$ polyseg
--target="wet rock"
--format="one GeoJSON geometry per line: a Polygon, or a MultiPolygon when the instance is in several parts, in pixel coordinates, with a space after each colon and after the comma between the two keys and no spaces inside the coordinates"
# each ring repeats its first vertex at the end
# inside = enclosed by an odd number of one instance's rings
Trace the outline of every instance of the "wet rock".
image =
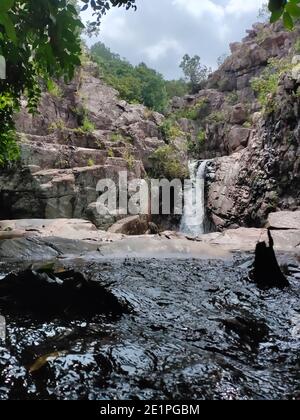
{"type": "Polygon", "coordinates": [[[88,317],[101,313],[110,313],[116,315],[120,315],[129,311],[124,305],[120,304],[118,300],[114,295],[98,284],[87,279],[80,273],[73,271],[67,271],[55,272],[51,269],[27,270],[22,272],[12,273],[2,280],[0,284],[0,306],[3,310],[11,312],[26,311],[32,312],[36,316],[48,319],[55,317],[65,317],[69,318],[88,317]]]}
{"type": "Polygon", "coordinates": [[[149,233],[155,235],[159,234],[160,233],[159,228],[155,223],[151,222],[149,224],[148,222],[149,233]]]}
{"type": "MultiPolygon", "coordinates": [[[[104,261],[80,264],[80,272],[100,285],[117,297],[119,302],[128,301],[135,312],[117,317],[96,315],[88,320],[67,320],[63,317],[56,317],[47,322],[39,321],[36,316],[26,312],[5,313],[7,324],[7,340],[4,348],[0,347],[0,399],[87,400],[126,400],[213,399],[251,400],[256,399],[281,400],[294,399],[298,396],[299,322],[299,281],[291,279],[292,293],[283,293],[278,290],[260,291],[252,284],[243,280],[248,272],[249,254],[238,254],[231,260],[189,260],[171,259],[162,261],[154,259],[118,260],[110,258],[104,261]]],[[[283,258],[288,264],[297,266],[297,261],[289,255],[283,258]]],[[[74,266],[74,261],[67,264],[74,266]]]]}
{"type": "Polygon", "coordinates": [[[247,319],[239,317],[235,319],[229,319],[222,321],[227,330],[236,333],[244,344],[250,345],[253,349],[258,348],[259,344],[263,341],[267,340],[268,335],[269,333],[269,329],[264,322],[251,319],[247,319]]]}

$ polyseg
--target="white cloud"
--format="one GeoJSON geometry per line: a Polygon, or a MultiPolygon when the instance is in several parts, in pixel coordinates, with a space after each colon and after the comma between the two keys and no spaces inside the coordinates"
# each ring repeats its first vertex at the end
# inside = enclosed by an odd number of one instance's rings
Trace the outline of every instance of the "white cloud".
{"type": "Polygon", "coordinates": [[[114,9],[111,13],[110,19],[104,19],[100,30],[104,33],[106,38],[113,41],[118,40],[122,40],[131,41],[134,36],[131,30],[126,19],[126,15],[119,16],[114,9]]]}
{"type": "Polygon", "coordinates": [[[178,53],[184,53],[184,50],[176,40],[172,39],[162,39],[161,41],[156,44],[148,46],[143,50],[144,52],[151,61],[156,61],[164,57],[168,54],[173,52],[178,53]]]}
{"type": "Polygon", "coordinates": [[[221,6],[210,0],[173,0],[173,5],[174,5],[184,10],[196,18],[201,17],[208,13],[212,15],[216,20],[224,18],[224,8],[221,6]]]}
{"type": "Polygon", "coordinates": [[[253,12],[260,10],[258,9],[266,2],[263,0],[230,0],[226,6],[225,9],[226,13],[230,14],[241,15],[253,12]]]}
{"type": "MultiPolygon", "coordinates": [[[[179,66],[182,57],[186,52],[190,55],[199,54],[204,64],[210,67],[216,67],[217,58],[230,50],[228,47],[230,42],[238,41],[245,36],[245,30],[250,28],[253,23],[257,20],[258,10],[266,0],[139,0],[137,12],[127,11],[123,8],[116,8],[108,13],[103,19],[99,40],[103,42],[113,51],[128,59],[131,63],[136,64],[143,62],[157,70],[169,78],[182,77],[182,72],[179,66]]],[[[98,40],[94,38],[88,41],[89,46],[98,40]]]]}

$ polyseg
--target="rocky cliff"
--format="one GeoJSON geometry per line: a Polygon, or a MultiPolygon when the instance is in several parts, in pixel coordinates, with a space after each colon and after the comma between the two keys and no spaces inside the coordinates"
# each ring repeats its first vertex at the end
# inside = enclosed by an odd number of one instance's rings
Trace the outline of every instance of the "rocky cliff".
{"type": "Polygon", "coordinates": [[[0,218],[89,218],[99,227],[106,229],[120,217],[108,215],[104,217],[97,214],[96,203],[98,196],[95,188],[99,179],[108,178],[118,182],[119,171],[128,171],[129,180],[135,178],[143,178],[152,165],[148,158],[157,150],[165,145],[159,127],[164,117],[140,105],[131,105],[119,99],[117,91],[105,85],[97,75],[97,67],[91,63],[84,66],[71,84],[58,83],[51,92],[44,92],[39,106],[38,113],[33,116],[27,113],[25,104],[20,114],[16,116],[16,126],[20,137],[21,159],[17,166],[0,171],[0,218]]]}
{"type": "Polygon", "coordinates": [[[174,98],[170,115],[177,115],[176,123],[185,135],[189,144],[190,154],[197,159],[209,159],[207,174],[207,205],[209,215],[218,229],[226,227],[251,226],[259,227],[264,225],[270,212],[282,209],[296,210],[300,204],[299,186],[300,182],[299,95],[300,69],[299,45],[298,40],[300,32],[299,27],[292,32],[286,32],[281,25],[255,24],[241,43],[231,44],[231,54],[217,71],[211,75],[205,88],[195,95],[190,95],[183,98],[174,98]],[[254,77],[258,80],[256,92],[253,83],[254,77]]]}
{"type": "Polygon", "coordinates": [[[210,219],[218,229],[241,226],[260,227],[265,225],[269,213],[278,210],[294,210],[300,207],[299,184],[300,150],[299,145],[300,57],[299,28],[287,33],[281,25],[255,24],[242,42],[231,44],[231,54],[216,72],[212,74],[203,89],[196,94],[174,99],[166,116],[153,112],[141,105],[131,105],[119,99],[118,92],[104,84],[98,76],[98,68],[92,63],[85,64],[71,84],[59,83],[43,94],[38,113],[32,116],[27,113],[25,105],[15,120],[20,139],[21,159],[16,167],[0,171],[0,219],[37,218],[88,218],[99,228],[106,229],[124,216],[113,215],[99,216],[96,211],[97,183],[100,179],[109,178],[118,181],[119,171],[129,171],[129,179],[150,176],[184,177],[187,158],[209,159],[207,170],[207,206],[210,219]],[[266,82],[263,87],[259,82],[255,91],[252,79],[260,77],[266,82]]]}

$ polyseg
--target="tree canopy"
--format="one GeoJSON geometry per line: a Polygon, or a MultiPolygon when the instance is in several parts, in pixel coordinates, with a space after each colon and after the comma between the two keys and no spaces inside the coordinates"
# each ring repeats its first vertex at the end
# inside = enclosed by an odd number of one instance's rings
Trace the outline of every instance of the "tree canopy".
{"type": "Polygon", "coordinates": [[[196,92],[200,87],[202,82],[205,82],[212,71],[211,69],[201,63],[201,58],[197,55],[191,57],[187,54],[184,56],[180,65],[181,70],[182,69],[187,81],[189,82],[190,86],[192,92],[196,92]]]}
{"type": "Polygon", "coordinates": [[[126,59],[122,59],[119,55],[114,53],[101,42],[98,42],[91,47],[91,54],[92,58],[99,66],[100,74],[106,83],[114,87],[120,94],[121,98],[131,103],[141,103],[153,110],[160,112],[164,112],[168,104],[169,100],[175,96],[183,96],[190,92],[190,86],[184,79],[174,80],[165,80],[161,74],[154,70],[148,67],[145,63],[141,63],[137,66],[131,65],[126,59]]]}

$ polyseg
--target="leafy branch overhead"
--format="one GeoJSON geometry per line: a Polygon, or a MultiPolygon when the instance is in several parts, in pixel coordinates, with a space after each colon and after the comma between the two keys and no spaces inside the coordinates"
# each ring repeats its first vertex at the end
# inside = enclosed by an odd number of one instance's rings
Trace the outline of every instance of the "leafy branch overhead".
{"type": "Polygon", "coordinates": [[[300,5],[300,0],[269,0],[269,4],[268,6],[271,13],[271,23],[275,22],[282,18],[284,24],[287,29],[293,29],[294,25],[294,21],[300,17],[300,10],[299,3],[300,5]]]}

